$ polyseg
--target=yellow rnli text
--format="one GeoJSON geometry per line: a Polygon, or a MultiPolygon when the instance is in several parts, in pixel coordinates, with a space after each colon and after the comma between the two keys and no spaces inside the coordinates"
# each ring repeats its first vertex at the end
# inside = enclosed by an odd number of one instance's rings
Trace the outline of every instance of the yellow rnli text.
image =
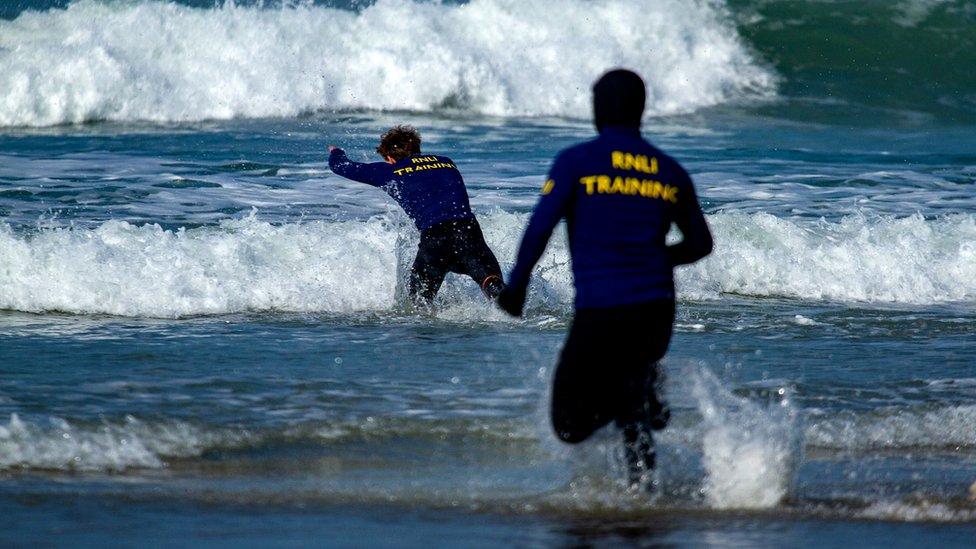
{"type": "Polygon", "coordinates": [[[398,176],[429,170],[449,168],[456,169],[456,167],[453,163],[445,162],[441,162],[435,157],[417,157],[410,160],[416,165],[392,170],[398,176]]]}
{"type": "Polygon", "coordinates": [[[675,186],[664,184],[659,181],[629,177],[612,177],[608,175],[592,175],[579,178],[580,184],[585,186],[586,195],[601,194],[616,194],[642,197],[663,200],[674,203],[678,202],[677,196],[679,188],[675,186]]]}
{"type": "Polygon", "coordinates": [[[613,151],[611,154],[611,164],[614,169],[618,169],[634,171],[650,174],[658,174],[658,161],[656,157],[649,157],[645,155],[636,155],[631,153],[620,151],[613,151]]]}

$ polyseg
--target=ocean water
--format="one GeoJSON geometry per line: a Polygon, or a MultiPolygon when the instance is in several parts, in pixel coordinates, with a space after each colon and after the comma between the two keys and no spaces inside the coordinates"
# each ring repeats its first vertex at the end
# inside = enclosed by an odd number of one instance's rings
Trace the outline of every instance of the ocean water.
{"type": "Polygon", "coordinates": [[[973,546],[976,535],[976,151],[976,5],[970,1],[608,0],[520,0],[329,2],[14,0],[0,5],[0,518],[0,544],[5,545],[509,545],[849,546],[973,546]],[[678,271],[679,306],[674,339],[663,368],[675,418],[660,438],[655,494],[634,494],[622,486],[617,435],[608,429],[578,448],[558,444],[548,427],[548,380],[572,312],[572,283],[564,234],[558,230],[535,274],[524,319],[510,319],[487,304],[471,281],[449,276],[431,316],[404,308],[403,284],[419,235],[383,192],[333,176],[326,165],[326,145],[343,145],[355,159],[372,160],[377,135],[398,122],[420,127],[428,150],[453,157],[464,174],[487,239],[507,272],[549,162],[559,149],[594,135],[588,117],[589,86],[606,68],[623,65],[641,71],[650,89],[644,135],[688,166],[717,241],[713,256],[678,271]]]}

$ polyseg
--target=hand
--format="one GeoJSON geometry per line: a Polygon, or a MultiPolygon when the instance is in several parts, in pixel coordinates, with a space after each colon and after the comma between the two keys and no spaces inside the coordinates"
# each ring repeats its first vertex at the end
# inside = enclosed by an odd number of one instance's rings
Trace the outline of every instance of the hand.
{"type": "Polygon", "coordinates": [[[517,289],[507,285],[498,296],[496,302],[501,309],[512,316],[518,317],[522,316],[526,294],[525,288],[517,289]]]}
{"type": "Polygon", "coordinates": [[[338,147],[330,144],[329,146],[328,144],[328,150],[330,153],[337,149],[338,147]]]}

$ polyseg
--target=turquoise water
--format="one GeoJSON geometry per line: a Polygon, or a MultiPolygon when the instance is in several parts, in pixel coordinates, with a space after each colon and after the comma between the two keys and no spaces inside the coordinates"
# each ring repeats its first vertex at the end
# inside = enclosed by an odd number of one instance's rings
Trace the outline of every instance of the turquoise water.
{"type": "Polygon", "coordinates": [[[854,536],[870,545],[971,545],[976,508],[968,496],[976,467],[976,261],[974,83],[963,67],[972,57],[974,7],[969,2],[751,2],[707,3],[563,1],[557,18],[543,2],[480,1],[432,5],[400,2],[273,5],[142,2],[11,3],[0,17],[0,256],[0,511],[11,523],[0,538],[4,544],[47,540],[66,544],[477,545],[647,544],[777,546],[847,544],[854,536]],[[590,135],[584,90],[603,67],[633,65],[646,74],[652,99],[644,134],[684,163],[695,178],[717,245],[712,257],[678,272],[679,308],[675,337],[664,367],[675,420],[661,436],[656,495],[635,495],[622,488],[616,436],[607,431],[581,447],[562,446],[550,434],[546,415],[548,379],[571,314],[572,288],[564,237],[556,238],[536,272],[523,321],[495,312],[466,280],[449,277],[431,317],[406,313],[401,293],[418,234],[385,195],[330,174],[325,145],[342,144],[354,158],[369,159],[378,133],[403,120],[421,128],[427,149],[452,157],[463,171],[488,241],[507,270],[549,162],[558,150],[590,135]],[[432,36],[423,57],[406,57],[410,45],[387,41],[396,27],[409,37],[432,36]],[[628,12],[669,13],[671,28],[634,26],[628,12]],[[565,24],[577,35],[613,37],[572,46],[565,24]],[[636,33],[654,47],[655,58],[625,38],[636,33]],[[508,33],[523,23],[549,36],[508,33]],[[897,48],[884,47],[883,36],[903,36],[897,48]]]}

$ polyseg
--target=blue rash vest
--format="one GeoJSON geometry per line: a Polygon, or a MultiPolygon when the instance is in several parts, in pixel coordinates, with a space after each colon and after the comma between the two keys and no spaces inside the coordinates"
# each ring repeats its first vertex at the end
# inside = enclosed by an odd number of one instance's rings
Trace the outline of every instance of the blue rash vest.
{"type": "Polygon", "coordinates": [[[601,308],[674,298],[673,267],[700,259],[712,251],[712,239],[689,175],[677,162],[643,139],[637,128],[605,127],[597,138],[562,151],[555,160],[524,234],[515,265],[510,274],[509,286],[522,292],[527,287],[532,269],[543,253],[554,228],[561,219],[566,218],[576,293],[576,308],[601,308]],[[668,246],[664,240],[674,222],[684,237],[680,243],[668,246]]]}
{"type": "Polygon", "coordinates": [[[383,189],[398,203],[421,231],[445,221],[474,218],[470,207],[469,198],[461,175],[452,160],[444,156],[416,154],[392,164],[384,162],[370,163],[361,163],[349,160],[343,149],[335,148],[330,155],[329,162],[330,169],[337,175],[383,189]]]}

